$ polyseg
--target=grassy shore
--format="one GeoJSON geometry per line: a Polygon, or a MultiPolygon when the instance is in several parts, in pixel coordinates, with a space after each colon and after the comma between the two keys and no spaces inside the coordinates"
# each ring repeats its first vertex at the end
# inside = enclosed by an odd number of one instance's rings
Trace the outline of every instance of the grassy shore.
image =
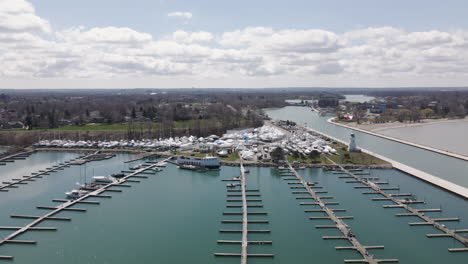
{"type": "Polygon", "coordinates": [[[341,164],[348,164],[371,165],[387,165],[388,163],[384,161],[366,153],[360,152],[351,152],[347,151],[347,146],[341,143],[337,143],[332,146],[337,150],[337,155],[321,155],[315,158],[312,158],[308,156],[304,156],[304,160],[301,157],[295,158],[291,155],[288,156],[288,161],[292,162],[295,161],[307,163],[326,164],[333,164],[327,159],[329,159],[336,163],[341,164]]]}
{"type": "MultiPolygon", "coordinates": [[[[36,128],[32,130],[17,129],[9,130],[0,130],[0,132],[18,132],[41,131],[127,131],[129,127],[129,123],[118,123],[110,124],[92,123],[94,124],[78,125],[68,125],[50,129],[44,128],[36,128]]],[[[133,123],[133,129],[146,129],[150,128],[156,130],[162,128],[162,123],[156,122],[150,123],[133,123]]],[[[196,120],[187,120],[185,121],[174,121],[172,126],[176,129],[192,128],[196,126],[196,120]]],[[[205,120],[199,120],[199,125],[202,127],[207,126],[212,127],[217,125],[220,123],[216,120],[207,119],[205,120]]]]}

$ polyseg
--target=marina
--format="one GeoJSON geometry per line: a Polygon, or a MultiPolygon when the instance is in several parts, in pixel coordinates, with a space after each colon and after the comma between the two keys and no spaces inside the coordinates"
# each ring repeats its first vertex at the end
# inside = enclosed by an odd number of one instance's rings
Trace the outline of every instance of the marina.
{"type": "MultiPolygon", "coordinates": [[[[345,259],[344,263],[369,263],[373,264],[382,263],[399,262],[399,259],[375,259],[373,255],[368,252],[368,249],[383,249],[384,246],[363,246],[356,238],[354,234],[346,223],[341,219],[353,219],[353,216],[337,216],[334,210],[327,207],[327,203],[323,202],[324,197],[318,195],[310,185],[309,183],[305,182],[299,173],[288,163],[288,169],[280,169],[280,173],[283,176],[289,176],[294,175],[300,183],[307,191],[310,195],[310,197],[306,197],[315,200],[316,202],[311,204],[320,206],[322,212],[323,212],[328,216],[314,217],[308,217],[312,220],[319,219],[328,219],[334,222],[336,225],[327,226],[327,228],[337,228],[344,236],[322,236],[322,238],[326,240],[331,239],[340,239],[347,240],[353,245],[349,247],[335,247],[335,249],[340,250],[348,249],[357,251],[362,257],[362,259],[345,259]]],[[[305,203],[301,203],[301,205],[306,205],[305,203]]],[[[313,186],[315,186],[314,182],[313,186]]]]}
{"type": "MultiPolygon", "coordinates": [[[[138,176],[138,174],[157,166],[159,164],[154,164],[147,167],[139,169],[132,173],[123,177],[116,182],[109,183],[94,191],[86,194],[74,200],[66,200],[61,204],[55,207],[49,207],[39,206],[36,208],[51,210],[49,213],[41,216],[19,215],[11,215],[12,218],[35,219],[34,221],[22,227],[13,227],[18,230],[5,237],[0,240],[0,246],[7,243],[30,244],[35,244],[36,241],[15,240],[15,238],[30,230],[38,230],[35,227],[45,220],[60,220],[71,221],[71,218],[61,217],[54,217],[62,211],[76,211],[85,212],[87,209],[79,208],[73,208],[71,207],[82,202],[87,202],[86,199],[91,197],[104,198],[111,198],[111,196],[101,194],[107,191],[117,191],[108,188],[113,187],[119,187],[121,183],[125,183],[127,179],[138,176]]],[[[13,256],[0,256],[0,259],[13,259],[13,256]]],[[[55,231],[57,228],[43,228],[39,230],[49,230],[55,231]]],[[[164,164],[163,160],[160,164],[164,164]]]]}
{"type": "MultiPolygon", "coordinates": [[[[111,249],[116,246],[106,238],[116,237],[115,228],[126,226],[128,221],[127,214],[139,215],[142,227],[134,229],[135,235],[123,228],[117,236],[138,237],[151,243],[144,244],[140,243],[129,247],[145,259],[163,258],[170,259],[177,263],[184,263],[183,258],[164,253],[172,248],[183,248],[198,263],[214,262],[219,263],[239,263],[241,257],[243,198],[240,186],[231,189],[225,186],[231,182],[223,181],[242,175],[239,167],[222,166],[220,171],[198,172],[178,169],[175,165],[169,164],[154,177],[128,179],[126,185],[132,185],[132,190],[124,191],[129,187],[113,188],[124,192],[105,192],[97,195],[112,195],[111,200],[98,196],[79,201],[72,207],[78,210],[65,210],[53,216],[63,220],[48,219],[36,227],[48,228],[24,233],[12,240],[36,241],[36,244],[6,243],[0,247],[0,256],[14,256],[14,262],[33,263],[38,254],[49,259],[50,263],[61,263],[64,258],[72,258],[76,251],[65,250],[76,247],[77,242],[67,239],[79,235],[85,241],[79,242],[79,247],[92,254],[83,258],[98,256],[101,261],[130,261],[132,255],[126,256],[111,249]],[[153,238],[155,234],[173,237],[175,234],[187,237],[186,243],[171,239],[168,243],[153,238]],[[142,198],[153,201],[154,210],[148,211],[136,206],[142,198]],[[183,219],[188,217],[192,220],[188,226],[198,228],[181,230],[165,228],[187,225],[183,219]],[[165,190],[175,185],[180,186],[181,190],[171,194],[165,190]],[[191,248],[192,241],[201,243],[200,247],[191,248]],[[168,207],[165,197],[169,195],[172,207],[168,207]],[[215,256],[214,253],[236,254],[229,256],[215,256]],[[96,221],[109,223],[103,226],[95,226],[96,221]],[[65,255],[54,253],[64,248],[65,255]],[[100,241],[100,245],[93,243],[94,238],[100,241]],[[103,238],[95,238],[96,231],[103,238]],[[128,181],[146,182],[132,184],[128,181]],[[173,216],[181,217],[175,222],[173,216]],[[157,257],[149,252],[156,251],[157,257]],[[194,201],[187,203],[187,198],[194,201]]],[[[349,245],[343,234],[326,219],[322,219],[323,209],[317,205],[300,205],[317,201],[306,199],[295,199],[309,194],[306,187],[295,184],[287,184],[294,175],[279,175],[276,169],[249,166],[250,173],[245,175],[245,200],[247,207],[248,240],[248,263],[282,263],[290,261],[307,264],[307,259],[316,258],[322,263],[341,263],[345,260],[363,259],[361,255],[349,245]],[[287,224],[292,220],[296,223],[293,227],[287,224]],[[321,217],[312,220],[308,217],[321,217]]],[[[356,206],[364,202],[377,203],[350,186],[341,176],[351,176],[307,167],[300,173],[305,182],[320,182],[310,187],[338,217],[352,217],[356,220],[341,218],[351,228],[360,242],[370,246],[385,246],[384,250],[369,248],[375,259],[398,259],[400,263],[409,263],[417,257],[404,254],[398,248],[402,241],[395,244],[391,236],[374,236],[380,232],[366,222],[369,220],[381,222],[395,230],[403,230],[405,225],[410,227],[406,221],[387,222],[401,208],[389,209],[365,206],[372,211],[385,210],[378,214],[367,212],[356,206]],[[380,214],[386,216],[381,219],[375,219],[380,214]],[[347,192],[341,188],[351,188],[347,192]],[[390,210],[394,213],[387,216],[390,210]]],[[[41,211],[51,211],[67,201],[64,197],[64,191],[76,182],[81,165],[57,171],[31,185],[25,185],[8,193],[10,201],[1,203],[3,214],[0,218],[0,225],[13,230],[38,219],[11,218],[10,215],[37,217],[42,215],[41,211]],[[68,182],[65,186],[59,182],[54,183],[56,191],[50,191],[25,203],[20,195],[29,189],[36,189],[49,182],[58,180],[68,182]],[[14,199],[18,199],[19,207],[14,199]]],[[[457,248],[447,244],[444,237],[428,239],[425,235],[437,233],[420,230],[425,226],[416,226],[417,233],[402,245],[419,250],[417,245],[429,247],[433,253],[425,253],[436,262],[442,258],[456,263],[463,258],[463,252],[448,252],[446,248],[457,248]]],[[[95,175],[109,175],[139,165],[139,161],[131,162],[124,166],[124,161],[131,160],[130,155],[119,154],[112,159],[87,163],[88,170],[96,170],[95,175]]],[[[450,204],[462,209],[456,201],[448,203],[441,199],[443,212],[435,211],[430,214],[444,214],[433,218],[466,218],[465,214],[453,214],[450,204]]],[[[393,174],[390,187],[401,185],[412,186],[402,190],[401,195],[410,191],[414,196],[419,192],[417,186],[399,182],[393,174]]],[[[376,178],[387,183],[389,178],[378,174],[387,172],[399,173],[393,170],[363,170],[371,174],[362,177],[376,178]]],[[[426,210],[439,208],[439,203],[426,198],[426,210]]],[[[462,230],[467,227],[454,222],[443,222],[451,225],[450,230],[462,230]]],[[[51,155],[55,153],[39,152],[33,155],[51,155]]],[[[8,230],[0,229],[5,238],[8,230]]],[[[401,174],[402,180],[409,177],[401,174]]],[[[141,173],[134,176],[142,176],[147,173],[141,173]]],[[[434,195],[439,201],[441,195],[434,195]]]]}

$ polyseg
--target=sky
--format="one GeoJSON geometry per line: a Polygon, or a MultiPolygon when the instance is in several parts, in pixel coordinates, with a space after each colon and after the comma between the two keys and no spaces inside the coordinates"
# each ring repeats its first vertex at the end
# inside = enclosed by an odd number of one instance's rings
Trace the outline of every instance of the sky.
{"type": "Polygon", "coordinates": [[[52,0],[0,0],[0,88],[184,88],[188,87],[211,88],[293,87],[379,87],[468,86],[468,1],[454,0],[439,1],[401,0],[331,0],[245,1],[199,0],[195,1],[167,0],[86,0],[74,1],[52,0]]]}

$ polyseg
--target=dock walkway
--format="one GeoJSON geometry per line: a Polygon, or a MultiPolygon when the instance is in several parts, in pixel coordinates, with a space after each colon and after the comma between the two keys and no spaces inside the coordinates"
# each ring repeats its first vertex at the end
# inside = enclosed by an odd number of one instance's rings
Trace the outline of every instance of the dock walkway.
{"type": "Polygon", "coordinates": [[[352,245],[351,247],[334,247],[338,250],[347,249],[356,250],[362,257],[362,259],[354,260],[344,260],[345,263],[367,263],[374,264],[386,262],[398,262],[398,259],[377,259],[366,250],[368,249],[379,248],[383,248],[383,246],[363,246],[358,239],[353,235],[351,230],[347,224],[342,220],[351,218],[349,217],[340,217],[335,214],[336,209],[330,209],[327,205],[328,203],[324,202],[314,189],[320,186],[315,186],[316,182],[311,187],[294,168],[288,161],[288,167],[286,170],[290,173],[279,173],[285,176],[295,176],[297,180],[301,183],[303,187],[315,202],[311,203],[300,203],[303,205],[311,204],[320,206],[320,212],[324,212],[327,216],[323,218],[314,218],[317,219],[329,219],[334,222],[334,225],[322,226],[315,226],[318,228],[337,228],[341,232],[343,236],[324,236],[323,239],[344,239],[349,241],[352,245]]]}
{"type": "Polygon", "coordinates": [[[56,172],[57,170],[61,170],[72,165],[80,165],[86,163],[88,159],[92,159],[95,155],[99,155],[97,152],[84,156],[80,156],[67,162],[41,170],[37,172],[33,172],[30,176],[24,176],[20,179],[13,179],[9,182],[3,181],[0,187],[0,192],[8,192],[8,189],[12,188],[16,188],[20,185],[28,184],[29,183],[35,181],[36,178],[41,178],[46,175],[52,172],[56,172]]]}
{"type": "Polygon", "coordinates": [[[28,151],[16,153],[2,158],[0,158],[0,165],[5,165],[6,163],[4,162],[13,162],[16,160],[23,160],[25,159],[33,153],[35,152],[34,150],[32,151],[28,151]]]}
{"type": "MultiPolygon", "coordinates": [[[[248,233],[270,233],[270,230],[248,230],[248,223],[257,224],[268,224],[269,220],[248,220],[248,215],[266,215],[266,212],[248,212],[248,207],[264,207],[260,204],[248,204],[250,201],[261,202],[261,199],[247,199],[251,196],[261,196],[258,194],[247,194],[247,192],[258,192],[258,190],[250,190],[246,189],[246,183],[245,170],[241,159],[240,168],[240,176],[238,180],[239,182],[240,190],[236,189],[229,189],[228,191],[232,192],[236,191],[241,193],[240,196],[241,199],[228,199],[228,202],[241,202],[241,205],[228,205],[228,207],[240,207],[243,212],[225,212],[224,215],[242,215],[242,220],[223,220],[222,223],[241,223],[242,225],[241,230],[220,230],[220,232],[229,233],[241,233],[241,241],[229,240],[218,240],[218,244],[241,244],[241,253],[214,253],[215,256],[220,257],[240,257],[240,264],[247,264],[248,257],[274,257],[274,254],[248,254],[248,244],[265,245],[271,245],[273,241],[248,241],[248,233]]],[[[228,196],[232,196],[235,194],[228,194],[228,196]]]]}
{"type": "Polygon", "coordinates": [[[366,191],[362,194],[380,194],[384,198],[374,198],[373,201],[386,200],[394,203],[390,205],[383,205],[384,208],[403,208],[409,213],[405,214],[395,214],[400,217],[405,216],[415,216],[420,218],[423,222],[408,223],[411,225],[431,225],[443,233],[439,234],[427,234],[427,237],[451,237],[461,243],[465,247],[459,248],[449,248],[449,252],[461,252],[463,251],[468,252],[468,238],[459,235],[459,233],[465,232],[465,229],[459,230],[452,230],[448,228],[443,224],[439,223],[445,221],[459,221],[459,218],[432,218],[424,214],[424,212],[440,211],[440,209],[417,209],[413,208],[408,204],[421,203],[425,203],[422,201],[417,201],[397,198],[407,194],[392,194],[385,191],[388,190],[399,190],[399,187],[390,188],[392,187],[380,187],[378,183],[358,176],[354,173],[335,163],[340,169],[340,173],[346,174],[355,179],[353,182],[363,184],[360,186],[356,186],[354,188],[365,187],[372,192],[366,191]]]}
{"type": "MultiPolygon", "coordinates": [[[[110,195],[103,195],[102,193],[106,191],[111,187],[125,186],[125,182],[130,181],[130,178],[139,176],[138,174],[157,167],[162,164],[170,158],[162,161],[136,170],[132,173],[125,176],[120,179],[108,184],[102,185],[102,187],[79,198],[74,200],[55,200],[53,201],[64,202],[58,206],[47,208],[51,210],[51,211],[41,216],[33,216],[13,215],[10,217],[36,219],[23,227],[5,227],[6,230],[17,230],[0,240],[0,246],[9,243],[15,243],[32,244],[37,242],[31,241],[15,240],[15,238],[30,230],[39,230],[37,225],[46,220],[71,220],[71,218],[61,217],[54,217],[62,211],[71,210],[77,210],[77,208],[70,208],[77,204],[88,203],[99,204],[99,201],[87,201],[85,200],[91,197],[98,198],[110,198],[110,195]]],[[[11,256],[0,256],[0,260],[3,259],[10,260],[14,258],[11,256]]],[[[54,228],[48,228],[42,230],[57,230],[54,228]]],[[[44,206],[40,209],[46,209],[44,206]]]]}

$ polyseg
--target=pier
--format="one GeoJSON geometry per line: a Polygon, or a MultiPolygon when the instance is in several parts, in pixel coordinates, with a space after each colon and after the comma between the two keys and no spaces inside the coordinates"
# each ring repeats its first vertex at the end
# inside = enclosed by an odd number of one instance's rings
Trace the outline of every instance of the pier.
{"type": "Polygon", "coordinates": [[[1,158],[0,159],[0,166],[2,165],[6,165],[7,162],[13,162],[17,160],[24,160],[28,157],[33,153],[35,152],[34,149],[33,151],[29,151],[21,152],[14,154],[1,158]]]}
{"type": "Polygon", "coordinates": [[[357,176],[356,174],[346,169],[342,166],[337,164],[340,169],[339,173],[343,173],[355,179],[355,182],[362,184],[361,186],[355,186],[354,188],[360,187],[374,190],[363,194],[377,194],[384,197],[378,198],[372,198],[373,201],[381,201],[381,200],[393,202],[393,204],[383,205],[383,208],[404,208],[408,213],[403,214],[401,213],[395,215],[399,217],[410,216],[415,216],[421,219],[423,222],[415,222],[409,223],[409,225],[416,226],[432,226],[443,233],[439,234],[427,234],[427,237],[431,238],[440,237],[451,237],[462,244],[465,247],[459,248],[449,248],[449,252],[468,252],[468,238],[460,235],[456,230],[451,230],[439,222],[452,221],[459,221],[459,218],[432,218],[424,214],[424,212],[440,212],[442,209],[418,209],[412,208],[409,204],[425,203],[424,201],[410,200],[403,199],[403,200],[396,198],[402,196],[411,196],[411,194],[391,194],[385,191],[388,190],[399,190],[399,187],[393,187],[383,188],[378,185],[379,184],[357,176]]]}
{"type": "Polygon", "coordinates": [[[248,260],[248,257],[274,257],[274,254],[248,254],[248,244],[267,245],[271,245],[273,241],[248,241],[248,233],[270,233],[270,230],[255,229],[257,230],[248,229],[248,224],[268,224],[269,220],[248,220],[248,215],[267,215],[267,212],[249,212],[248,207],[263,207],[263,205],[259,204],[252,205],[247,203],[250,201],[261,202],[261,199],[247,199],[248,196],[260,196],[260,194],[247,194],[247,191],[259,191],[257,190],[247,190],[246,187],[245,170],[241,159],[240,168],[240,176],[233,179],[240,182],[237,186],[240,186],[240,190],[227,190],[233,192],[240,192],[240,194],[228,194],[228,196],[240,196],[241,199],[228,199],[227,202],[241,202],[241,205],[229,205],[226,207],[234,207],[241,208],[242,212],[224,212],[223,215],[242,215],[242,220],[222,220],[222,223],[240,223],[242,226],[240,230],[231,230],[221,229],[220,232],[225,233],[241,233],[241,240],[217,240],[218,244],[241,244],[241,253],[214,253],[215,256],[220,257],[240,257],[240,264],[247,264],[248,260]]]}
{"type": "MultiPolygon", "coordinates": [[[[0,227],[0,230],[17,230],[3,238],[0,239],[0,246],[9,243],[34,244],[37,242],[33,241],[28,241],[16,240],[14,239],[28,231],[55,231],[56,227],[38,227],[39,224],[46,220],[69,221],[72,219],[68,217],[57,217],[56,215],[63,211],[71,211],[86,212],[85,209],[72,207],[72,206],[85,203],[92,204],[99,204],[99,201],[87,201],[87,199],[91,197],[102,198],[110,198],[110,195],[104,195],[103,193],[110,190],[111,187],[120,187],[121,185],[139,174],[151,169],[163,165],[169,158],[146,167],[140,168],[116,181],[103,185],[98,189],[88,193],[79,198],[74,200],[56,199],[52,202],[60,202],[61,204],[53,207],[43,206],[38,206],[39,209],[49,210],[51,211],[41,216],[27,215],[11,215],[12,218],[35,219],[31,222],[21,227],[0,227]]],[[[0,256],[0,259],[12,260],[14,256],[0,256]]]]}
{"type": "MultiPolygon", "coordinates": [[[[38,172],[31,173],[31,176],[24,176],[20,179],[12,179],[7,182],[2,182],[3,186],[0,186],[0,192],[8,192],[8,189],[14,188],[18,188],[18,185],[23,185],[35,181],[36,178],[41,178],[44,176],[48,175],[52,172],[56,172],[57,170],[61,170],[72,165],[80,164],[80,165],[84,163],[92,160],[99,153],[97,152],[84,156],[80,156],[67,162],[59,164],[50,168],[47,168],[43,170],[39,170],[38,172]]],[[[20,155],[21,154],[16,154],[16,156],[20,155]]],[[[25,152],[30,154],[31,152],[25,152]]],[[[6,158],[12,158],[10,156],[6,158]]]]}
{"type": "MultiPolygon", "coordinates": [[[[347,240],[353,245],[350,247],[335,247],[336,250],[349,249],[357,251],[362,257],[362,259],[344,260],[345,263],[367,263],[374,264],[388,262],[398,262],[398,259],[376,259],[366,249],[381,249],[385,246],[364,246],[358,241],[347,224],[342,219],[352,219],[352,216],[338,216],[334,213],[338,210],[345,210],[343,209],[330,209],[325,202],[323,202],[321,197],[314,190],[314,186],[310,186],[294,168],[288,161],[288,168],[280,169],[280,175],[293,175],[296,177],[297,181],[301,183],[310,196],[316,202],[312,203],[307,203],[308,204],[318,205],[321,209],[310,210],[310,212],[323,212],[328,216],[320,217],[311,217],[308,219],[328,219],[333,221],[334,225],[320,225],[315,228],[337,228],[342,234],[342,236],[323,236],[322,239],[342,239],[347,240]]],[[[301,205],[305,205],[306,203],[301,203],[301,205]]]]}

